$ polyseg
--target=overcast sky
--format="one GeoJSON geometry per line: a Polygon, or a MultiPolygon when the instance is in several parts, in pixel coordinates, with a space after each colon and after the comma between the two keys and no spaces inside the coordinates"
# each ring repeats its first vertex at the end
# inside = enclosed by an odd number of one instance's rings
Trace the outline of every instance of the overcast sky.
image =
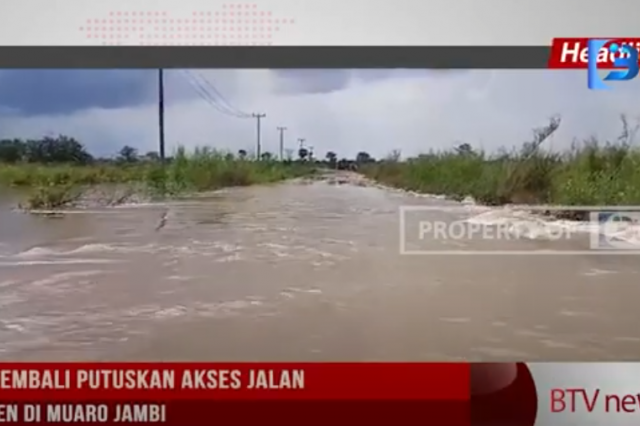
{"type": "MultiPolygon", "coordinates": [[[[201,70],[196,72],[206,77],[236,109],[246,112],[263,112],[268,115],[262,122],[264,150],[277,151],[278,139],[277,126],[288,126],[287,144],[295,149],[297,137],[304,137],[320,156],[330,149],[342,156],[352,156],[363,150],[381,157],[397,148],[405,155],[412,155],[434,149],[453,147],[459,141],[489,150],[517,145],[530,137],[532,127],[544,125],[549,115],[562,114],[563,125],[551,142],[554,148],[568,147],[574,138],[585,138],[591,135],[614,138],[620,131],[619,115],[625,113],[631,118],[640,117],[640,80],[616,84],[616,90],[597,92],[586,89],[586,71],[439,71],[417,70],[201,70]]],[[[38,137],[48,134],[67,134],[81,140],[92,152],[102,155],[114,153],[126,143],[144,152],[157,149],[157,72],[152,70],[5,70],[0,72],[0,137],[38,137]]],[[[222,149],[253,151],[255,146],[256,120],[229,117],[212,108],[190,85],[183,71],[169,69],[166,73],[166,132],[169,151],[179,144],[189,146],[208,145],[222,149]]]]}

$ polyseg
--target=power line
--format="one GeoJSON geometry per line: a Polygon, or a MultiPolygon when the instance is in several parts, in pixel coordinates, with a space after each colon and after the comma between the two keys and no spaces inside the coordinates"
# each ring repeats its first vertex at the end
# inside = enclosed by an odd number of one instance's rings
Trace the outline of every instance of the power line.
{"type": "Polygon", "coordinates": [[[214,98],[197,82],[188,74],[184,71],[182,75],[189,84],[200,97],[212,107],[221,113],[227,115],[236,116],[218,105],[214,98]]]}
{"type": "MultiPolygon", "coordinates": [[[[233,106],[207,78],[200,74],[197,74],[187,70],[182,70],[182,75],[192,87],[200,97],[212,107],[223,114],[237,118],[256,118],[256,150],[257,160],[261,159],[262,152],[261,139],[261,119],[266,117],[266,113],[246,113],[233,106]]],[[[276,127],[280,133],[280,159],[284,160],[284,132],[288,129],[285,127],[276,127]]],[[[300,144],[300,148],[302,148],[306,139],[302,138],[297,138],[300,144]]]]}
{"type": "Polygon", "coordinates": [[[196,85],[205,96],[215,104],[217,109],[225,114],[235,116],[239,118],[247,118],[251,115],[242,112],[231,106],[229,102],[225,100],[217,89],[207,80],[200,75],[196,75],[192,72],[187,70],[188,71],[183,71],[186,75],[190,77],[192,83],[196,85]],[[212,89],[216,95],[212,95],[209,89],[212,89]],[[219,101],[222,100],[222,103],[219,101]]]}
{"type": "Polygon", "coordinates": [[[222,103],[224,107],[238,115],[241,115],[247,118],[251,116],[251,114],[246,113],[236,108],[228,101],[226,99],[217,89],[206,77],[199,73],[192,73],[191,74],[196,76],[206,86],[214,92],[222,103]]]}
{"type": "Polygon", "coordinates": [[[219,112],[223,114],[237,118],[246,118],[243,116],[239,115],[225,107],[219,104],[218,100],[198,81],[191,75],[187,72],[183,70],[183,75],[187,81],[201,98],[207,102],[211,106],[219,112]]]}
{"type": "Polygon", "coordinates": [[[247,115],[229,109],[229,108],[222,105],[219,102],[203,85],[203,84],[196,79],[189,73],[187,71],[183,71],[182,74],[199,96],[220,113],[237,118],[248,118],[252,116],[247,115]]]}

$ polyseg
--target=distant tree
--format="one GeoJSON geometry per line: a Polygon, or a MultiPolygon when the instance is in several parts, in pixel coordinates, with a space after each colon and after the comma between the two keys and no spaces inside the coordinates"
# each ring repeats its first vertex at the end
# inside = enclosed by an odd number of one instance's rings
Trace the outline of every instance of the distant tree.
{"type": "Polygon", "coordinates": [[[21,140],[17,139],[7,139],[5,140],[0,140],[0,162],[9,163],[15,163],[23,160],[26,153],[26,147],[25,143],[21,140]]]}
{"type": "Polygon", "coordinates": [[[25,140],[25,158],[27,162],[34,163],[43,163],[50,162],[50,155],[47,155],[47,151],[44,140],[30,140],[25,140]]]}
{"type": "Polygon", "coordinates": [[[466,143],[462,143],[455,148],[456,152],[460,155],[472,155],[475,153],[473,149],[470,144],[466,143]]]}
{"type": "Polygon", "coordinates": [[[300,148],[298,151],[298,156],[301,161],[303,161],[307,159],[309,152],[306,148],[300,148]]]}
{"type": "Polygon", "coordinates": [[[269,152],[265,152],[261,154],[261,159],[264,161],[268,161],[272,159],[273,157],[271,153],[269,152]]]}
{"type": "Polygon", "coordinates": [[[362,164],[370,162],[372,160],[370,154],[366,152],[359,152],[356,157],[356,162],[362,164]]]}
{"type": "Polygon", "coordinates": [[[240,159],[245,159],[247,156],[247,151],[243,149],[241,149],[238,151],[238,155],[240,159]]]}
{"type": "Polygon", "coordinates": [[[154,151],[150,151],[145,154],[144,159],[150,161],[159,161],[160,159],[159,153],[154,151]]]}
{"type": "Polygon", "coordinates": [[[56,162],[70,162],[80,164],[85,164],[93,161],[93,157],[87,152],[83,144],[73,138],[62,135],[60,135],[54,138],[46,138],[50,144],[52,144],[54,152],[53,160],[56,162]]]}
{"type": "Polygon", "coordinates": [[[336,168],[337,166],[337,155],[336,153],[332,151],[328,151],[325,156],[326,161],[328,162],[331,168],[336,168]]]}
{"type": "Polygon", "coordinates": [[[8,139],[0,141],[0,161],[5,162],[13,162],[24,161],[32,163],[61,163],[84,164],[93,161],[93,157],[87,152],[82,144],[75,139],[62,135],[56,137],[48,136],[41,139],[26,140],[16,139],[8,139]]]}
{"type": "Polygon", "coordinates": [[[137,149],[127,145],[128,146],[125,146],[119,151],[118,160],[122,162],[128,163],[132,163],[137,161],[138,159],[138,153],[137,149]]]}

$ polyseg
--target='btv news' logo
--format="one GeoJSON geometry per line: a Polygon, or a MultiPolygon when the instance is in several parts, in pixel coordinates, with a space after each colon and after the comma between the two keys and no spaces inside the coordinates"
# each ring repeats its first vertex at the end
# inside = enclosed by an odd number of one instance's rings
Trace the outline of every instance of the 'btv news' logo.
{"type": "Polygon", "coordinates": [[[596,90],[611,89],[605,82],[627,81],[636,78],[639,72],[639,61],[640,39],[611,39],[595,38],[591,39],[571,38],[553,39],[551,54],[548,64],[549,68],[570,69],[587,69],[587,82],[589,89],[596,90]]]}
{"type": "Polygon", "coordinates": [[[572,413],[591,413],[595,412],[614,413],[636,413],[640,412],[640,394],[612,393],[606,393],[598,389],[572,388],[555,388],[550,391],[550,412],[555,413],[569,412],[572,413]]]}

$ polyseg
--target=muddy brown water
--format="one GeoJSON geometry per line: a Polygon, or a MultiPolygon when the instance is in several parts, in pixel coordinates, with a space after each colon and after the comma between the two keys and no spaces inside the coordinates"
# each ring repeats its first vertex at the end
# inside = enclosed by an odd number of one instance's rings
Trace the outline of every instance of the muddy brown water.
{"type": "MultiPolygon", "coordinates": [[[[0,200],[0,358],[7,360],[357,360],[501,360],[508,359],[543,360],[638,359],[640,352],[640,263],[637,256],[549,255],[401,255],[399,249],[399,206],[429,206],[422,218],[456,221],[455,203],[429,198],[419,198],[366,185],[340,184],[330,179],[307,183],[293,182],[272,186],[234,189],[173,202],[67,213],[63,218],[46,218],[11,212],[12,199],[6,196],[0,200]]],[[[585,243],[579,236],[575,241],[486,241],[470,239],[462,243],[433,238],[419,241],[422,251],[451,250],[452,246],[483,250],[582,249],[585,243]]]]}

